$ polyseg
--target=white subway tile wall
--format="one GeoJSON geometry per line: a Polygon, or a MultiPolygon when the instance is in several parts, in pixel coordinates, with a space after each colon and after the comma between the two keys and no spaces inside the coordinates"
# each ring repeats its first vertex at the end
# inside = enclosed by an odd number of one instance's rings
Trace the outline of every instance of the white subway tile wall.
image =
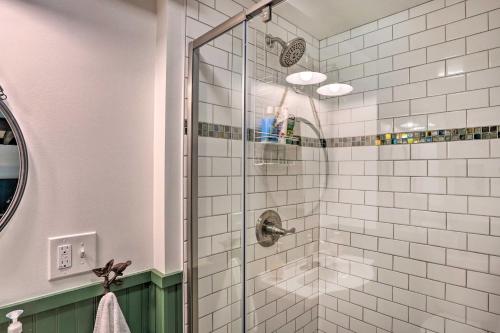
{"type": "MultiPolygon", "coordinates": [[[[329,204],[321,206],[319,272],[319,332],[436,332],[447,333],[470,332],[500,332],[500,242],[498,220],[500,213],[500,180],[499,139],[369,147],[378,150],[372,159],[365,153],[366,147],[332,148],[329,154],[338,161],[338,169],[330,173],[330,178],[343,177],[342,182],[329,181],[330,191],[339,190],[338,198],[322,192],[321,200],[329,204]],[[373,175],[373,186],[355,187],[356,179],[373,175]],[[341,274],[352,279],[348,284],[339,278],[341,274]]],[[[359,90],[355,83],[353,94],[363,93],[363,106],[378,105],[378,117],[335,122],[326,135],[331,137],[356,122],[367,124],[373,119],[379,123],[389,121],[394,125],[388,132],[400,132],[500,125],[499,97],[500,89],[500,34],[498,30],[499,0],[435,0],[395,15],[401,19],[389,23],[386,18],[371,24],[372,29],[364,35],[364,44],[350,57],[356,59],[356,68],[363,64],[363,71],[356,74],[360,79],[378,77],[378,87],[372,85],[372,90],[359,90]],[[378,47],[378,57],[374,57],[374,47],[378,47]],[[359,54],[371,54],[362,59],[359,54]]],[[[320,47],[320,66],[329,70],[328,77],[338,77],[335,62],[320,47]]],[[[330,105],[328,119],[338,119],[336,115],[348,112],[353,108],[330,105]]],[[[342,34],[344,43],[349,43],[349,31],[342,34]]],[[[334,47],[338,36],[332,36],[328,45],[334,47]]],[[[368,131],[357,135],[372,135],[368,131]]]]}
{"type": "MultiPolygon", "coordinates": [[[[249,332],[372,332],[376,333],[393,332],[500,332],[500,143],[498,139],[403,145],[330,148],[326,149],[289,146],[272,148],[253,143],[249,144],[246,175],[247,203],[246,221],[247,323],[249,332]],[[256,243],[254,226],[257,218],[266,209],[278,210],[287,228],[295,227],[298,233],[284,237],[274,246],[265,249],[256,243]],[[273,160],[277,157],[290,161],[288,165],[261,165],[263,155],[273,160]]],[[[300,36],[306,38],[309,57],[291,69],[308,68],[326,72],[329,82],[344,81],[354,85],[353,95],[315,101],[326,138],[371,135],[387,132],[484,126],[500,124],[500,25],[500,0],[434,0],[424,4],[319,41],[296,25],[276,15],[268,25],[254,19],[249,29],[248,66],[251,107],[247,114],[252,129],[266,105],[277,105],[284,91],[282,82],[288,71],[279,66],[277,49],[266,49],[264,39],[266,32],[287,40],[300,36]]],[[[241,332],[242,201],[241,140],[200,137],[199,177],[199,332],[241,332]]],[[[200,121],[238,127],[241,123],[242,30],[238,28],[203,47],[200,71],[200,121]]],[[[186,30],[188,42],[254,2],[238,0],[188,0],[186,30]]],[[[288,105],[292,112],[315,123],[307,98],[290,93],[288,105]]],[[[301,125],[301,135],[315,137],[315,133],[301,125]]]]}

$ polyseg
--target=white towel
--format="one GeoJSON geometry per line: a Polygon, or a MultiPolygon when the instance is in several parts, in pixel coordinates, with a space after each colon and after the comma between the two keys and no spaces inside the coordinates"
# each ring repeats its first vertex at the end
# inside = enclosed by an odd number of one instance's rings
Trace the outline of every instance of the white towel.
{"type": "Polygon", "coordinates": [[[130,333],[130,330],[122,312],[120,308],[116,296],[112,292],[108,292],[107,294],[103,296],[100,302],[98,307],[94,329],[93,333],[130,333]]]}

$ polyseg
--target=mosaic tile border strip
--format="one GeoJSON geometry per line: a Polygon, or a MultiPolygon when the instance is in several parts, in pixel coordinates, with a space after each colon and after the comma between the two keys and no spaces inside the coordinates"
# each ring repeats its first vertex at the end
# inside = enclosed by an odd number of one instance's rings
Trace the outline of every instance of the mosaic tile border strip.
{"type": "Polygon", "coordinates": [[[376,145],[401,144],[427,143],[434,142],[462,141],[471,140],[483,140],[500,138],[500,128],[499,124],[494,126],[474,127],[453,129],[411,132],[377,135],[376,145]]]}
{"type": "MultiPolygon", "coordinates": [[[[441,142],[496,139],[500,137],[500,124],[493,126],[474,127],[451,129],[423,131],[415,131],[396,133],[389,133],[378,135],[337,138],[319,139],[300,136],[287,137],[285,140],[287,144],[305,147],[343,147],[372,146],[410,144],[441,142]]],[[[238,140],[242,140],[242,129],[238,127],[200,122],[198,130],[198,135],[204,137],[238,140]]],[[[263,142],[254,129],[248,129],[248,139],[252,142],[263,142]]]]}
{"type": "MultiPolygon", "coordinates": [[[[227,125],[223,125],[200,122],[198,128],[198,135],[204,137],[208,137],[224,139],[241,140],[242,138],[242,129],[239,127],[235,127],[227,125]]],[[[285,137],[286,144],[308,147],[326,147],[326,140],[324,139],[310,138],[301,136],[285,137]]],[[[248,129],[247,134],[248,140],[252,142],[265,142],[259,136],[254,129],[248,129]]]]}
{"type": "Polygon", "coordinates": [[[225,139],[240,140],[242,139],[242,131],[241,127],[234,127],[232,126],[215,124],[203,122],[199,122],[198,131],[198,135],[204,137],[208,137],[225,139]]]}

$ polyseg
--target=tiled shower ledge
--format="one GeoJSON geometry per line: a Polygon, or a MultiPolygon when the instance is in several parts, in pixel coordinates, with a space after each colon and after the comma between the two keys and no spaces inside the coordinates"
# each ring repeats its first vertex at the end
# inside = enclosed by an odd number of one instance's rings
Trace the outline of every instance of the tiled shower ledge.
{"type": "MultiPolygon", "coordinates": [[[[343,147],[385,145],[412,144],[438,142],[475,140],[495,139],[500,137],[500,124],[494,126],[474,127],[424,131],[415,131],[396,133],[389,133],[377,135],[336,138],[321,139],[299,136],[294,136],[293,142],[287,144],[296,145],[306,147],[343,147]]],[[[241,127],[238,127],[200,122],[198,130],[198,135],[202,137],[207,137],[237,140],[241,140],[242,136],[242,132],[241,127]]],[[[249,128],[248,133],[249,141],[256,142],[254,130],[249,128]]]]}

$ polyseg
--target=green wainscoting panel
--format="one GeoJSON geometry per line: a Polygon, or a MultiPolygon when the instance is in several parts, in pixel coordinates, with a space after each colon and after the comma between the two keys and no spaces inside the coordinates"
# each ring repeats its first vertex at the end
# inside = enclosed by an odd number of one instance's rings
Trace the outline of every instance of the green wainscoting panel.
{"type": "MultiPolygon", "coordinates": [[[[132,333],[181,333],[183,325],[182,318],[183,303],[182,296],[182,272],[165,275],[154,270],[134,274],[124,277],[122,285],[111,288],[117,298],[132,333]]],[[[21,319],[23,326],[23,333],[92,333],[97,308],[104,289],[97,283],[21,302],[0,308],[0,333],[7,332],[8,321],[5,317],[6,313],[16,309],[21,309],[25,311],[21,319]]]]}

